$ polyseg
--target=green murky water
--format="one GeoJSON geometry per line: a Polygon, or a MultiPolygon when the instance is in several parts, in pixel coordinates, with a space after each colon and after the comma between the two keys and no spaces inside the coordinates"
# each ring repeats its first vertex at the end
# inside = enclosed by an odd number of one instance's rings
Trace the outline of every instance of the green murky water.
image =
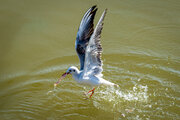
{"type": "Polygon", "coordinates": [[[94,120],[103,119],[101,120],[138,119],[147,120],[162,119],[171,120],[180,119],[180,0],[150,0],[116,0],[110,1],[90,0],[86,1],[82,0],[71,1],[55,0],[51,1],[45,0],[0,0],[0,94],[0,116],[2,120],[58,120],[94,120]],[[99,9],[95,19],[96,23],[105,7],[109,9],[106,17],[102,36],[103,54],[102,58],[104,62],[104,78],[117,84],[119,84],[120,88],[98,87],[92,99],[88,100],[84,100],[83,93],[89,91],[90,87],[85,87],[78,84],[69,75],[55,90],[53,85],[61,75],[71,65],[79,66],[79,62],[74,48],[74,44],[78,27],[81,19],[86,10],[96,3],[99,9]]]}

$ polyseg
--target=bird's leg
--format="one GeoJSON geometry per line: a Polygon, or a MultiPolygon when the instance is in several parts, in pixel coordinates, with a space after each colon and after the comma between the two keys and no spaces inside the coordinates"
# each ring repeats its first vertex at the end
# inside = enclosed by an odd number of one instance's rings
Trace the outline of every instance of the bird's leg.
{"type": "Polygon", "coordinates": [[[93,89],[88,92],[88,93],[92,92],[89,98],[91,98],[94,93],[95,88],[93,88],[93,89]]]}
{"type": "Polygon", "coordinates": [[[84,93],[84,94],[87,98],[84,99],[88,99],[88,97],[87,95],[91,92],[92,92],[90,96],[89,97],[90,99],[94,93],[95,88],[93,88],[93,89],[88,92],[89,93],[84,93]]]}

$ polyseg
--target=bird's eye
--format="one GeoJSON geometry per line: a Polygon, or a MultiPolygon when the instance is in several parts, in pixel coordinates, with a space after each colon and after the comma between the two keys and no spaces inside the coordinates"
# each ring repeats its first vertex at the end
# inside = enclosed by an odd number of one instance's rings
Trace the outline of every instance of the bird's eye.
{"type": "Polygon", "coordinates": [[[75,70],[72,71],[75,72],[75,70]]]}

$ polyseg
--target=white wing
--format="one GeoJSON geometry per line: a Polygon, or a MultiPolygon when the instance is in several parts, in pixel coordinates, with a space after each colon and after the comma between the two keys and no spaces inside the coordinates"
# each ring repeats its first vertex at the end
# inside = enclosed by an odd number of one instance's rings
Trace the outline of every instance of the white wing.
{"type": "Polygon", "coordinates": [[[102,49],[100,41],[101,33],[103,26],[103,21],[106,14],[107,8],[103,13],[97,24],[95,29],[93,33],[90,38],[88,46],[86,48],[85,58],[84,71],[83,70],[84,74],[84,77],[88,77],[90,75],[102,76],[102,71],[103,71],[102,67],[102,63],[101,56],[102,49]]]}

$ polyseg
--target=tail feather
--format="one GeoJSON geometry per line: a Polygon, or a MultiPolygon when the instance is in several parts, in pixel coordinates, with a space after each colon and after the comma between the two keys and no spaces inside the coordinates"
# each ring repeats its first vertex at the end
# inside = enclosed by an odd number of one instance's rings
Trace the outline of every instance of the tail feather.
{"type": "Polygon", "coordinates": [[[102,83],[102,84],[107,85],[118,87],[119,87],[119,85],[108,81],[107,80],[103,80],[102,83]]]}

